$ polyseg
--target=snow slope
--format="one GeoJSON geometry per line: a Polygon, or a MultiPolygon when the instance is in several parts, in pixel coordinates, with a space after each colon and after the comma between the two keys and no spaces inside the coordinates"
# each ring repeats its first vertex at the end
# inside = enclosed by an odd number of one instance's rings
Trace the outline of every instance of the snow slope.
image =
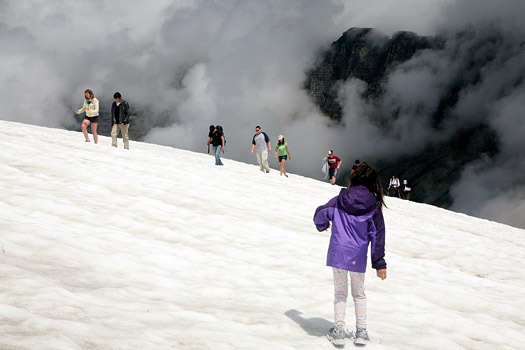
{"type": "MultiPolygon", "coordinates": [[[[338,186],[291,174],[289,178],[280,177],[277,170],[265,175],[255,166],[224,159],[225,167],[215,167],[213,156],[132,141],[129,151],[110,147],[110,139],[101,136],[99,144],[85,143],[80,133],[0,121],[0,349],[296,349],[333,349],[324,336],[332,321],[332,275],[325,263],[329,232],[317,232],[312,223],[313,210],[339,192],[338,186]]],[[[525,275],[522,270],[525,253],[524,230],[417,203],[387,198],[386,218],[388,278],[381,282],[370,268],[367,274],[368,326],[373,342],[368,349],[523,349],[525,345],[525,275]]],[[[348,302],[348,328],[354,323],[352,302],[348,302]]]]}

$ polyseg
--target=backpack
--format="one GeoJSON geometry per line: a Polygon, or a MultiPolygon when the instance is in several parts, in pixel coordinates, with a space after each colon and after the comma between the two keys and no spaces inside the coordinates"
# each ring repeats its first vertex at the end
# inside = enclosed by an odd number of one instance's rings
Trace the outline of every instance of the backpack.
{"type": "Polygon", "coordinates": [[[224,136],[224,144],[226,144],[226,140],[223,130],[222,126],[218,125],[217,124],[216,128],[220,136],[224,136]]]}

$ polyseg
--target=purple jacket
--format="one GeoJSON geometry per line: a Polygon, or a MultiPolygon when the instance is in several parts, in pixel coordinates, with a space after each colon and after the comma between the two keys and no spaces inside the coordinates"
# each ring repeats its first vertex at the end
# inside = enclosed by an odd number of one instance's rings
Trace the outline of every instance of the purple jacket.
{"type": "Polygon", "coordinates": [[[314,217],[314,223],[319,231],[326,230],[332,221],[331,235],[327,259],[327,266],[333,267],[350,271],[364,273],[366,269],[368,246],[371,241],[372,267],[377,270],[386,268],[386,263],[384,259],[385,235],[385,228],[383,215],[377,204],[375,195],[365,187],[359,185],[341,190],[339,195],[333,198],[326,204],[317,208],[314,217]]]}

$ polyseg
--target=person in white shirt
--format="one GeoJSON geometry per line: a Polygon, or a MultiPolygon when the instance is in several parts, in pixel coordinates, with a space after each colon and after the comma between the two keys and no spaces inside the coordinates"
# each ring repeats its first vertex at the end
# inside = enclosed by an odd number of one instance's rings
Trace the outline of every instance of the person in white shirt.
{"type": "Polygon", "coordinates": [[[99,100],[95,96],[91,89],[87,89],[84,93],[84,102],[82,108],[75,111],[77,115],[85,112],[85,116],[82,122],[81,127],[83,133],[85,138],[85,142],[90,142],[89,135],[87,129],[90,124],[95,144],[98,144],[98,139],[97,128],[99,121],[99,100]]]}
{"type": "Polygon", "coordinates": [[[400,197],[399,195],[399,191],[400,183],[398,178],[397,178],[394,174],[390,180],[389,185],[387,189],[389,196],[394,197],[400,197]]]}

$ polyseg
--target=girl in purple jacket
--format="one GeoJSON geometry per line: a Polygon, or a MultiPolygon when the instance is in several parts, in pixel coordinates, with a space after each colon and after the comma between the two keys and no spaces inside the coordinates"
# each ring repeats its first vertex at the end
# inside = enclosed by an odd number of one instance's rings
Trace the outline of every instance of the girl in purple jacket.
{"type": "Polygon", "coordinates": [[[317,208],[314,217],[314,223],[319,231],[327,230],[332,222],[331,235],[327,258],[327,265],[333,268],[335,296],[334,305],[335,326],[328,332],[327,337],[334,345],[342,347],[346,341],[344,332],[346,305],[348,293],[348,274],[351,280],[351,292],[354,302],[356,318],[356,331],[354,335],[354,344],[359,345],[366,345],[369,341],[366,326],[366,298],[364,286],[368,247],[370,242],[372,268],[376,269],[377,276],[383,280],[387,275],[384,249],[385,243],[385,228],[382,210],[384,206],[382,186],[377,173],[373,168],[366,164],[358,167],[350,177],[350,186],[340,191],[339,195],[333,198],[326,204],[317,208]]]}

